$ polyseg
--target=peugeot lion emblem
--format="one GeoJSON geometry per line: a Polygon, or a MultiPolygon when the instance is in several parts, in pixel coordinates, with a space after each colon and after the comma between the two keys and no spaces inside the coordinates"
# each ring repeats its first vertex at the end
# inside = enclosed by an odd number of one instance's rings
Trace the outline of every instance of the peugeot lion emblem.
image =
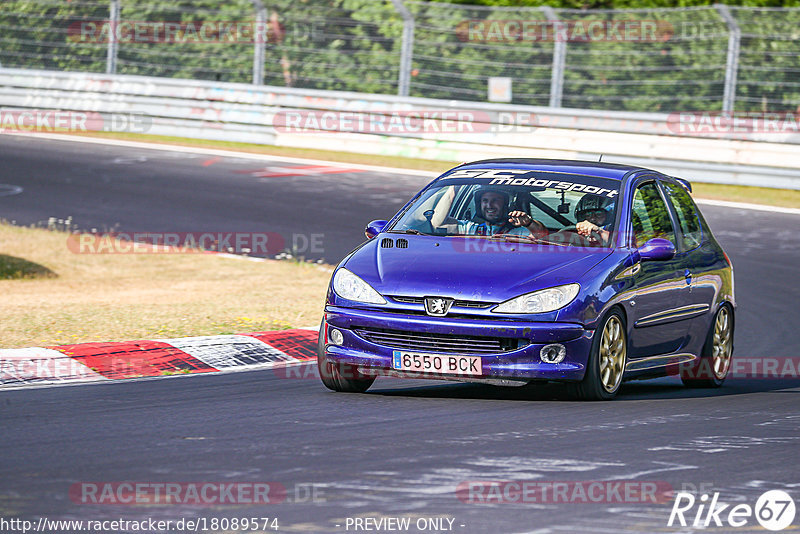
{"type": "Polygon", "coordinates": [[[435,316],[445,316],[448,312],[453,303],[453,299],[437,297],[425,297],[425,308],[428,315],[435,316]]]}

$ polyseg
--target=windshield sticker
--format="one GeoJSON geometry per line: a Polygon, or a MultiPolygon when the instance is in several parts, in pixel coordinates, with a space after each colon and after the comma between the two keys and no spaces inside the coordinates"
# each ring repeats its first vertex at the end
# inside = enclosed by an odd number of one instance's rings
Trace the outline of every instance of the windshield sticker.
{"type": "Polygon", "coordinates": [[[573,191],[606,196],[611,199],[618,195],[618,190],[609,189],[591,185],[568,181],[544,179],[535,177],[525,177],[538,171],[511,169],[478,169],[476,170],[458,170],[449,175],[444,179],[469,178],[491,179],[488,185],[528,186],[549,188],[568,191],[573,191]]]}

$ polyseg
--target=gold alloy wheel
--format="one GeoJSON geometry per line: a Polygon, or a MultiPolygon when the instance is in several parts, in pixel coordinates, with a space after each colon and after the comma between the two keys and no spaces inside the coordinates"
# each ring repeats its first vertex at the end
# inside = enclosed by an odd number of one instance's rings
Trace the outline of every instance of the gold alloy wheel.
{"type": "Polygon", "coordinates": [[[600,379],[604,389],[609,393],[613,393],[619,387],[623,373],[626,357],[626,342],[621,321],[617,316],[613,315],[606,323],[602,335],[599,351],[600,379]]]}
{"type": "Polygon", "coordinates": [[[717,315],[714,328],[712,352],[712,356],[713,370],[716,378],[721,380],[727,375],[730,365],[732,348],[731,337],[731,326],[730,315],[727,307],[722,307],[717,315]]]}

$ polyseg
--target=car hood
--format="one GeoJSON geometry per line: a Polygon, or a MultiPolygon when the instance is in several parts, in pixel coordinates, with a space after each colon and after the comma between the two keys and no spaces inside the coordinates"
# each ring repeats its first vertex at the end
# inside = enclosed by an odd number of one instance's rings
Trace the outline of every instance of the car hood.
{"type": "Polygon", "coordinates": [[[461,299],[499,302],[536,290],[579,281],[583,274],[611,253],[609,249],[595,249],[515,243],[477,238],[442,238],[427,236],[380,234],[356,251],[343,266],[362,278],[383,295],[402,296],[441,296],[461,299]],[[396,240],[407,240],[407,248],[397,248],[396,240]],[[381,245],[383,240],[392,240],[391,248],[381,245]]]}

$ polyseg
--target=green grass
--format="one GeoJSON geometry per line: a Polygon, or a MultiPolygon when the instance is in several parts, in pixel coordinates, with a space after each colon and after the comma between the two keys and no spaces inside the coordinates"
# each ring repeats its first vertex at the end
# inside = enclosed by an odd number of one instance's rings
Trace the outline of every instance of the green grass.
{"type": "Polygon", "coordinates": [[[14,280],[44,278],[56,278],[57,274],[45,266],[20,258],[3,254],[0,254],[0,280],[14,280]]]}
{"type": "Polygon", "coordinates": [[[696,198],[702,198],[761,204],[793,208],[800,208],[800,190],[781,189],[745,186],[712,184],[692,182],[693,194],[696,198]]]}

